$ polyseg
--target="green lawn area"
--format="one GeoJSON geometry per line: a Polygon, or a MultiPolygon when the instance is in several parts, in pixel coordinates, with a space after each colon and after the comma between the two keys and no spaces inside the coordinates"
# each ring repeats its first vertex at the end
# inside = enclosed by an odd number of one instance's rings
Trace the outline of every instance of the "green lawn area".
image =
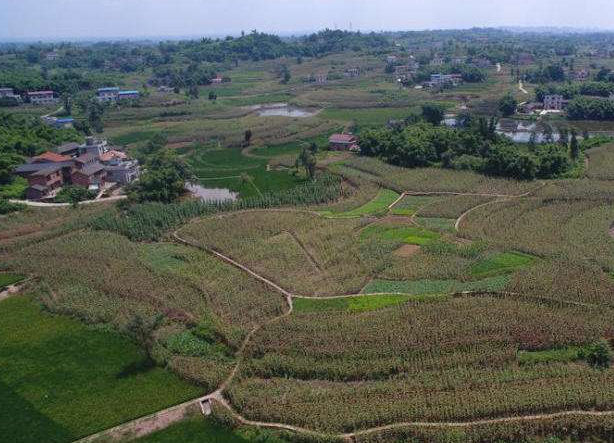
{"type": "Polygon", "coordinates": [[[412,226],[395,227],[391,226],[372,225],[361,231],[361,238],[366,238],[376,236],[384,240],[389,241],[402,242],[408,244],[424,246],[440,238],[440,234],[423,228],[412,226]]]}
{"type": "Polygon", "coordinates": [[[579,353],[581,349],[580,347],[570,346],[570,347],[540,351],[519,351],[517,356],[519,364],[524,365],[555,362],[572,362],[580,359],[579,353]]]}
{"type": "MultiPolygon", "coordinates": [[[[363,296],[351,297],[332,299],[295,299],[294,304],[294,308],[296,312],[322,312],[334,310],[340,311],[355,312],[354,313],[371,311],[401,304],[411,300],[420,300],[416,296],[392,294],[388,295],[363,296]]],[[[425,300],[431,298],[427,297],[425,300]]]]}
{"type": "Polygon", "coordinates": [[[242,155],[241,150],[232,148],[222,149],[209,149],[203,146],[198,146],[189,156],[187,160],[202,186],[213,188],[227,188],[235,192],[239,192],[242,197],[258,196],[262,194],[291,188],[303,183],[305,179],[300,176],[296,177],[285,171],[267,171],[268,158],[253,158],[242,155]]]}
{"type": "Polygon", "coordinates": [[[24,276],[16,274],[10,273],[0,273],[0,290],[1,290],[8,286],[12,285],[21,281],[24,279],[24,276]]]}
{"type": "Polygon", "coordinates": [[[490,290],[495,291],[504,289],[509,281],[509,276],[505,275],[492,277],[481,280],[468,282],[462,282],[458,280],[429,280],[401,281],[381,280],[375,279],[363,289],[363,293],[397,293],[413,295],[421,295],[448,294],[458,292],[477,290],[490,290]]]}
{"type": "Polygon", "coordinates": [[[441,218],[436,218],[416,217],[416,222],[426,228],[444,233],[452,233],[456,232],[455,227],[456,219],[441,218]]]}
{"type": "Polygon", "coordinates": [[[161,131],[136,131],[113,137],[111,140],[112,143],[116,145],[127,145],[139,142],[148,141],[156,134],[161,131]]]}
{"type": "Polygon", "coordinates": [[[513,272],[515,270],[530,264],[535,260],[535,257],[518,252],[506,252],[496,254],[477,263],[471,268],[470,273],[473,278],[483,278],[491,276],[513,272]]]}
{"type": "Polygon", "coordinates": [[[0,435],[3,441],[14,443],[47,443],[70,442],[76,439],[202,395],[202,389],[179,379],[176,375],[150,364],[144,352],[131,342],[115,332],[88,327],[77,320],[44,312],[31,297],[20,296],[0,301],[0,330],[3,338],[0,343],[0,435]]]}
{"type": "MultiPolygon", "coordinates": [[[[272,158],[276,156],[292,154],[300,154],[303,145],[308,145],[315,142],[320,151],[327,149],[329,136],[335,131],[330,132],[324,133],[317,136],[305,139],[282,144],[270,145],[254,148],[251,152],[252,154],[268,158],[272,158]]],[[[341,131],[342,127],[337,130],[341,131]]]]}
{"type": "Polygon", "coordinates": [[[401,215],[410,216],[414,214],[420,208],[440,199],[440,197],[424,196],[419,196],[405,195],[403,199],[392,208],[391,213],[395,215],[401,215]]]}
{"type": "Polygon", "coordinates": [[[23,275],[8,273],[0,273],[0,290],[5,288],[8,286],[16,284],[14,283],[18,283],[21,281],[25,278],[23,275]]]}
{"type": "Polygon", "coordinates": [[[239,430],[230,430],[213,420],[200,417],[194,417],[173,425],[166,429],[138,439],[129,441],[136,443],[286,443],[286,441],[275,437],[264,431],[253,429],[243,431],[239,430]]]}
{"type": "Polygon", "coordinates": [[[387,212],[390,205],[399,198],[399,194],[394,191],[382,188],[374,199],[362,206],[349,211],[343,212],[322,211],[321,214],[326,217],[333,218],[351,218],[372,215],[379,215],[387,212]]]}
{"type": "Polygon", "coordinates": [[[342,121],[353,122],[361,129],[369,127],[379,127],[385,125],[390,120],[402,120],[411,115],[418,113],[418,108],[412,108],[402,107],[398,108],[388,107],[386,108],[382,107],[380,108],[347,109],[341,108],[329,108],[324,110],[320,115],[322,118],[342,121]]]}

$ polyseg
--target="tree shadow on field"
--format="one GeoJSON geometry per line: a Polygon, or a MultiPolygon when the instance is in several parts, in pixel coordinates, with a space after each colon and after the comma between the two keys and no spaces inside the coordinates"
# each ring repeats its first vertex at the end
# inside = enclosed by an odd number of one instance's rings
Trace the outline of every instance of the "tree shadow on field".
{"type": "Polygon", "coordinates": [[[130,363],[122,368],[115,376],[118,379],[123,379],[131,377],[138,375],[144,374],[152,370],[156,367],[156,362],[148,356],[138,360],[130,363]]]}
{"type": "Polygon", "coordinates": [[[39,411],[36,406],[26,400],[0,380],[0,441],[4,442],[19,443],[38,443],[42,442],[53,443],[69,442],[75,439],[75,436],[67,429],[39,411]]]}

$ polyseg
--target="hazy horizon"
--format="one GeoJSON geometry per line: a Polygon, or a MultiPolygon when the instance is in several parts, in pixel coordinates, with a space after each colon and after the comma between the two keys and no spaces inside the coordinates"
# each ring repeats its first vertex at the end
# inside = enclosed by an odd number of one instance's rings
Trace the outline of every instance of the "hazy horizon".
{"type": "Polygon", "coordinates": [[[538,3],[528,0],[507,1],[497,0],[465,0],[454,3],[448,0],[432,0],[426,4],[421,0],[308,0],[226,0],[222,2],[199,0],[100,0],[94,1],[82,0],[0,0],[0,11],[3,25],[0,29],[0,41],[65,40],[129,38],[134,39],[237,35],[242,31],[248,32],[253,29],[285,35],[300,34],[326,28],[371,31],[421,30],[430,29],[463,29],[475,27],[549,27],[609,30],[613,28],[610,17],[614,12],[614,3],[610,0],[595,0],[589,3],[578,0],[544,0],[538,3]]]}

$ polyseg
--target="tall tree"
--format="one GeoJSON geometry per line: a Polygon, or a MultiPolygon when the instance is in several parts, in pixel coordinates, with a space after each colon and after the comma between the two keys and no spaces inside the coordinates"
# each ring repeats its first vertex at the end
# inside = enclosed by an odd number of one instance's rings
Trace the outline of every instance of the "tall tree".
{"type": "Polygon", "coordinates": [[[501,113],[503,117],[508,117],[514,114],[518,105],[517,100],[511,94],[507,94],[499,101],[498,108],[501,113]]]}
{"type": "Polygon", "coordinates": [[[443,107],[437,104],[433,104],[429,103],[422,106],[422,114],[425,120],[426,121],[436,126],[440,125],[444,118],[444,111],[443,107]]]}
{"type": "Polygon", "coordinates": [[[306,175],[311,179],[315,176],[317,162],[315,157],[311,150],[308,146],[304,146],[301,152],[296,161],[295,166],[298,170],[298,166],[302,166],[305,170],[306,175]]]}
{"type": "Polygon", "coordinates": [[[246,146],[250,146],[253,134],[251,129],[247,129],[244,133],[244,145],[246,146]]]}
{"type": "Polygon", "coordinates": [[[173,151],[167,150],[160,150],[151,156],[145,166],[144,171],[140,179],[134,186],[131,193],[131,197],[139,201],[156,201],[169,203],[175,200],[184,193],[186,183],[194,178],[189,166],[173,151]]]}
{"type": "Polygon", "coordinates": [[[579,158],[580,154],[580,146],[577,137],[577,133],[575,129],[572,129],[571,132],[570,151],[570,155],[573,160],[577,160],[579,158]]]}
{"type": "Polygon", "coordinates": [[[563,127],[562,127],[560,128],[559,129],[559,137],[558,141],[559,145],[565,148],[567,148],[569,143],[569,133],[567,129],[563,127]]]}

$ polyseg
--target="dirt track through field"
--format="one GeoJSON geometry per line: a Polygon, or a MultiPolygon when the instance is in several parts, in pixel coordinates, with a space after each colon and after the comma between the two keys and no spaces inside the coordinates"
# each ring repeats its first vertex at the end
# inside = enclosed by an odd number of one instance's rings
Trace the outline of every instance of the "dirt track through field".
{"type": "MultiPolygon", "coordinates": [[[[288,308],[286,312],[261,324],[250,331],[237,351],[236,356],[237,361],[230,374],[213,393],[126,423],[79,440],[75,443],[94,443],[98,441],[119,441],[127,436],[140,437],[165,428],[184,419],[189,412],[201,406],[203,402],[216,403],[225,409],[240,423],[247,426],[290,431],[305,435],[324,437],[331,437],[331,435],[302,427],[281,423],[254,421],[241,416],[224,397],[223,393],[239,372],[246,348],[256,333],[264,327],[290,316],[294,312],[293,299],[313,299],[322,300],[342,298],[376,296],[385,294],[355,294],[325,297],[293,294],[276,283],[221,253],[181,237],[177,229],[171,236],[180,243],[206,252],[246,273],[270,287],[285,298],[288,308]]],[[[481,419],[463,422],[400,422],[347,433],[332,435],[333,437],[350,441],[357,437],[392,430],[407,428],[458,428],[462,428],[501,423],[530,422],[567,417],[607,417],[614,416],[614,411],[571,410],[552,413],[537,414],[481,419]]],[[[465,216],[470,212],[485,205],[528,196],[535,190],[519,195],[499,195],[506,200],[497,200],[478,205],[465,212],[457,221],[457,227],[465,216]]],[[[502,293],[494,293],[486,291],[470,291],[450,294],[455,297],[484,295],[517,296],[520,294],[502,293]]],[[[404,193],[402,195],[465,195],[498,196],[491,194],[435,193],[404,193]]],[[[559,300],[552,300],[552,302],[566,303],[559,300]]],[[[585,305],[577,307],[594,307],[585,305]]]]}

